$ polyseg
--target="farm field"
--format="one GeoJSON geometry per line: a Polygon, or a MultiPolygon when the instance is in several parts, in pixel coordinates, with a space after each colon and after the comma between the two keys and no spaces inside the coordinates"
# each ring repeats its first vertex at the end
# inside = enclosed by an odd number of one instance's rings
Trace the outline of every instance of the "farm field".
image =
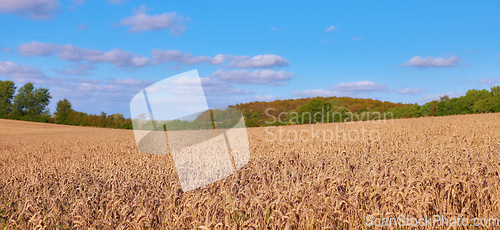
{"type": "Polygon", "coordinates": [[[135,228],[182,229],[323,229],[366,228],[366,216],[383,217],[396,217],[400,215],[417,218],[436,215],[454,218],[459,217],[500,217],[500,114],[463,115],[335,124],[303,125],[248,129],[251,159],[243,169],[225,179],[193,191],[182,193],[173,163],[169,155],[151,155],[140,152],[137,148],[132,131],[35,123],[0,119],[0,228],[31,228],[126,229],[135,228]]]}

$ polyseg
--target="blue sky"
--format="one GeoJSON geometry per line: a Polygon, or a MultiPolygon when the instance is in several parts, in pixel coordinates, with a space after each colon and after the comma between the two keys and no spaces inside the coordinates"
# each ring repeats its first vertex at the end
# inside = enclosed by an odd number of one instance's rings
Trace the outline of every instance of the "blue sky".
{"type": "Polygon", "coordinates": [[[28,82],[50,88],[53,98],[50,108],[54,113],[56,101],[68,97],[76,110],[92,113],[121,113],[129,116],[129,103],[132,97],[144,87],[171,76],[194,69],[198,70],[207,94],[213,95],[213,100],[222,105],[255,101],[320,96],[345,96],[369,98],[406,103],[424,103],[444,95],[461,96],[469,89],[481,89],[500,84],[500,3],[496,1],[471,2],[467,1],[392,1],[383,3],[372,1],[324,1],[312,2],[269,1],[151,1],[117,0],[100,1],[18,0],[0,0],[1,35],[0,40],[0,80],[12,80],[20,85],[28,82]]]}

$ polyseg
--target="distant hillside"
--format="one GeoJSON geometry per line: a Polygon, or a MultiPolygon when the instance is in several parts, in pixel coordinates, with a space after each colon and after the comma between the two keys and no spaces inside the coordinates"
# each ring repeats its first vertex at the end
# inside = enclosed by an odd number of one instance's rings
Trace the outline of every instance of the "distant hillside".
{"type": "MultiPolygon", "coordinates": [[[[324,97],[278,100],[270,102],[253,102],[234,105],[222,110],[202,111],[180,119],[160,122],[162,124],[168,124],[170,130],[198,129],[223,128],[230,128],[238,124],[241,119],[240,112],[230,108],[237,108],[242,112],[247,127],[338,122],[359,121],[430,116],[442,116],[460,114],[485,113],[493,113],[500,112],[500,86],[495,86],[489,91],[485,89],[479,90],[474,89],[468,90],[465,96],[454,98],[446,96],[441,97],[439,101],[432,101],[423,105],[396,103],[371,99],[367,99],[344,97],[324,97]],[[317,118],[316,114],[321,114],[317,118]]],[[[126,118],[121,114],[108,115],[103,112],[99,115],[86,113],[73,110],[71,104],[66,98],[57,102],[56,112],[51,114],[47,107],[51,100],[50,91],[46,88],[37,88],[31,83],[27,83],[18,89],[13,81],[0,81],[0,118],[85,126],[132,129],[133,123],[131,118],[126,118]]],[[[138,121],[139,127],[146,129],[156,128],[154,124],[143,123],[138,121]]]]}
{"type": "Polygon", "coordinates": [[[277,117],[281,112],[299,112],[302,107],[314,100],[319,100],[329,102],[332,110],[339,111],[356,113],[371,112],[385,112],[389,109],[394,108],[410,108],[415,104],[392,103],[392,102],[370,99],[343,97],[316,97],[312,98],[291,99],[283,100],[277,100],[270,102],[253,102],[234,105],[234,107],[242,111],[246,119],[246,123],[248,127],[265,126],[265,121],[271,121],[273,116],[277,117]],[[267,109],[269,116],[265,114],[267,109]]]}
{"type": "Polygon", "coordinates": [[[493,113],[500,112],[500,86],[495,86],[489,91],[485,89],[480,90],[472,89],[467,91],[466,95],[455,98],[450,98],[446,96],[441,97],[439,101],[432,101],[423,105],[413,104],[394,103],[385,101],[345,97],[322,97],[295,99],[279,100],[268,102],[253,102],[234,105],[234,107],[242,111],[248,127],[313,123],[324,122],[340,122],[366,120],[419,117],[426,116],[441,116],[461,114],[484,113],[493,113]],[[318,121],[318,119],[305,116],[305,115],[317,113],[326,113],[325,120],[318,121]],[[378,118],[373,115],[378,115],[378,118]]]}

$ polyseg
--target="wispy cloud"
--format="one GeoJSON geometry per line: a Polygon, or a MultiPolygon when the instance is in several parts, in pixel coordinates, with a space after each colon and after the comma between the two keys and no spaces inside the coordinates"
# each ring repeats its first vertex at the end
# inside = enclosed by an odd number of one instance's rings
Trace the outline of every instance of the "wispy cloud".
{"type": "Polygon", "coordinates": [[[136,10],[134,10],[133,15],[128,17],[121,20],[120,24],[124,26],[130,26],[129,31],[133,32],[152,31],[157,31],[164,30],[168,29],[174,35],[180,35],[187,29],[187,25],[185,23],[186,20],[187,19],[175,12],[166,13],[151,15],[147,15],[146,12],[148,9],[146,6],[142,5],[136,10]]]}
{"type": "Polygon", "coordinates": [[[154,65],[162,64],[166,62],[178,62],[182,64],[191,64],[206,63],[214,65],[219,65],[231,57],[230,55],[225,55],[219,54],[213,57],[205,56],[196,56],[189,53],[184,53],[178,50],[171,50],[155,49],[151,51],[153,63],[154,65]]]}
{"type": "Polygon", "coordinates": [[[85,61],[92,63],[107,62],[119,67],[142,67],[149,64],[150,59],[139,54],[133,54],[130,52],[119,49],[114,49],[106,52],[77,47],[69,44],[65,45],[61,45],[48,43],[33,42],[20,45],[18,48],[19,54],[23,56],[46,56],[54,54],[57,54],[60,59],[71,61],[85,61]]]}
{"type": "Polygon", "coordinates": [[[236,56],[225,54],[218,54],[212,57],[208,56],[197,56],[177,50],[152,49],[151,54],[151,59],[140,54],[135,54],[118,48],[108,51],[104,51],[79,47],[70,44],[62,45],[50,43],[44,43],[36,42],[26,43],[21,45],[17,48],[21,56],[44,56],[57,55],[59,59],[75,62],[84,61],[91,64],[102,63],[109,63],[115,66],[124,68],[131,67],[144,67],[150,65],[160,65],[169,62],[176,62],[180,64],[187,65],[205,63],[212,65],[221,65],[229,61],[228,66],[234,68],[260,68],[283,67],[288,66],[290,62],[284,58],[280,56],[272,54],[257,55],[253,57],[247,56],[236,56]]]}
{"type": "Polygon", "coordinates": [[[432,57],[428,57],[424,58],[419,56],[414,56],[414,57],[410,59],[407,63],[401,64],[404,66],[412,66],[420,68],[439,67],[454,67],[458,64],[459,60],[459,58],[455,56],[450,57],[448,58],[440,57],[436,58],[432,57]]]}
{"type": "Polygon", "coordinates": [[[72,102],[76,106],[84,104],[92,104],[91,108],[87,108],[94,111],[87,111],[97,113],[101,111],[115,113],[120,109],[128,107],[131,99],[137,92],[143,88],[142,81],[133,79],[109,79],[108,81],[68,78],[59,78],[57,82],[47,86],[49,87],[53,98],[52,102],[56,102],[62,98],[66,98],[72,102]]]}
{"type": "Polygon", "coordinates": [[[153,83],[154,82],[149,81],[132,79],[128,78],[129,79],[115,78],[107,82],[110,84],[120,85],[125,86],[139,86],[144,87],[153,83]]]}
{"type": "Polygon", "coordinates": [[[253,57],[247,56],[236,56],[232,58],[232,60],[229,65],[232,67],[237,68],[267,68],[276,66],[279,67],[285,67],[289,65],[289,61],[277,55],[267,54],[263,55],[258,55],[253,57]]]}
{"type": "Polygon", "coordinates": [[[421,94],[426,91],[422,90],[424,89],[418,88],[404,88],[406,89],[401,89],[397,90],[397,93],[400,94],[405,95],[410,94],[414,95],[421,94]]]}
{"type": "Polygon", "coordinates": [[[356,82],[343,82],[333,86],[332,89],[337,91],[344,92],[353,92],[360,93],[383,91],[387,91],[388,89],[387,85],[381,84],[377,84],[373,82],[369,81],[360,81],[356,82]]]}
{"type": "Polygon", "coordinates": [[[294,91],[292,94],[293,96],[298,97],[324,97],[337,96],[338,94],[338,92],[330,90],[320,89],[313,89],[309,90],[299,91],[294,91]]]}
{"type": "Polygon", "coordinates": [[[220,70],[216,72],[211,76],[220,80],[229,82],[233,83],[246,84],[257,84],[262,85],[267,84],[275,86],[282,85],[282,83],[289,80],[296,74],[292,72],[289,73],[284,71],[264,70],[256,70],[252,72],[245,70],[240,70],[226,71],[220,70]]]}
{"type": "Polygon", "coordinates": [[[361,40],[363,38],[360,36],[358,37],[354,37],[350,40],[354,42],[357,41],[361,40]]]}
{"type": "Polygon", "coordinates": [[[125,78],[116,78],[105,81],[92,79],[58,77],[52,77],[45,74],[40,69],[7,61],[0,61],[0,79],[8,79],[20,84],[24,84],[30,82],[40,86],[49,88],[54,102],[61,99],[66,98],[76,105],[87,104],[92,104],[92,108],[97,110],[93,112],[99,112],[98,110],[109,112],[114,112],[127,106],[132,96],[145,86],[151,83],[147,81],[125,78]]]}
{"type": "Polygon", "coordinates": [[[9,61],[0,61],[0,76],[2,76],[12,80],[18,83],[25,83],[30,82],[37,83],[41,83],[48,78],[42,71],[36,68],[31,67],[24,65],[20,65],[16,63],[9,61]]]}
{"type": "Polygon", "coordinates": [[[336,25],[331,25],[333,26],[329,26],[329,27],[325,29],[325,32],[332,32],[337,30],[338,29],[334,26],[336,25]]]}
{"type": "Polygon", "coordinates": [[[229,95],[245,95],[254,94],[254,92],[250,90],[243,89],[232,85],[227,82],[222,81],[213,77],[205,77],[200,79],[203,86],[204,91],[208,97],[218,97],[218,98],[222,97],[226,97],[229,95]]]}
{"type": "Polygon", "coordinates": [[[263,101],[267,102],[277,100],[281,98],[277,96],[264,94],[265,95],[257,95],[253,98],[249,100],[256,101],[263,101]]]}
{"type": "MultiPolygon", "coordinates": [[[[102,111],[115,113],[117,111],[129,106],[130,99],[139,91],[154,82],[140,79],[124,78],[117,77],[105,80],[77,78],[71,77],[52,77],[43,73],[40,69],[24,65],[20,65],[9,61],[5,62],[0,61],[0,79],[8,79],[21,84],[29,82],[45,87],[49,87],[54,102],[66,98],[76,105],[88,104],[92,104],[92,111],[86,112],[98,112],[102,111]]],[[[226,106],[229,104],[241,103],[243,101],[268,100],[274,100],[272,96],[267,95],[251,96],[256,94],[250,90],[232,85],[230,81],[226,81],[213,77],[200,78],[206,98],[210,106],[226,106]]],[[[188,86],[191,82],[179,82],[188,86]]],[[[65,69],[67,75],[72,69],[65,69]]]]}
{"type": "Polygon", "coordinates": [[[53,71],[59,74],[66,75],[81,76],[90,75],[90,74],[89,70],[93,69],[93,66],[91,64],[87,63],[83,64],[78,64],[68,67],[70,68],[58,69],[54,68],[53,71]]]}
{"type": "Polygon", "coordinates": [[[176,62],[187,65],[192,64],[205,63],[213,65],[220,65],[230,60],[229,67],[236,68],[261,68],[280,67],[284,67],[288,66],[290,62],[284,58],[280,56],[271,54],[259,55],[253,57],[247,56],[236,56],[225,54],[218,54],[213,57],[207,56],[196,56],[192,54],[182,52],[178,50],[171,50],[155,49],[151,51],[152,57],[152,63],[155,65],[162,64],[168,62],[176,62]]]}
{"type": "Polygon", "coordinates": [[[52,19],[59,10],[60,3],[59,0],[2,0],[0,3],[0,12],[5,13],[9,13],[37,20],[42,19],[46,20],[48,19],[52,19]]]}
{"type": "Polygon", "coordinates": [[[480,84],[486,85],[493,86],[500,82],[500,78],[485,78],[478,80],[477,83],[480,84]]]}
{"type": "Polygon", "coordinates": [[[291,94],[297,97],[312,97],[321,96],[325,97],[330,96],[361,96],[367,94],[379,92],[389,92],[387,85],[383,84],[379,84],[369,81],[359,81],[357,82],[342,82],[333,86],[328,89],[315,89],[300,91],[296,91],[291,94]]]}

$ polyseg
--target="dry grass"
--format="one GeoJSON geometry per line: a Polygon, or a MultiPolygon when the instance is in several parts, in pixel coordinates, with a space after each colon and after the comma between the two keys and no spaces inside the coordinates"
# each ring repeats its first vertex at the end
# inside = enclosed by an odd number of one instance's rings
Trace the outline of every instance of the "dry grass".
{"type": "MultiPolygon", "coordinates": [[[[171,159],[164,155],[151,155],[138,152],[132,131],[75,127],[0,120],[0,227],[15,228],[82,228],[113,229],[144,228],[261,229],[312,229],[364,228],[366,215],[393,217],[401,214],[417,217],[431,216],[436,214],[453,217],[500,217],[500,114],[486,114],[397,120],[386,123],[366,123],[314,125],[315,130],[335,130],[335,126],[343,130],[377,130],[380,139],[349,141],[341,137],[327,142],[315,137],[311,142],[310,133],[303,132],[302,141],[269,141],[269,132],[277,133],[279,129],[249,128],[249,138],[252,157],[248,165],[237,173],[223,180],[188,193],[182,193],[171,159]]],[[[291,126],[283,128],[285,134],[290,130],[310,130],[310,126],[291,126]]]]}

